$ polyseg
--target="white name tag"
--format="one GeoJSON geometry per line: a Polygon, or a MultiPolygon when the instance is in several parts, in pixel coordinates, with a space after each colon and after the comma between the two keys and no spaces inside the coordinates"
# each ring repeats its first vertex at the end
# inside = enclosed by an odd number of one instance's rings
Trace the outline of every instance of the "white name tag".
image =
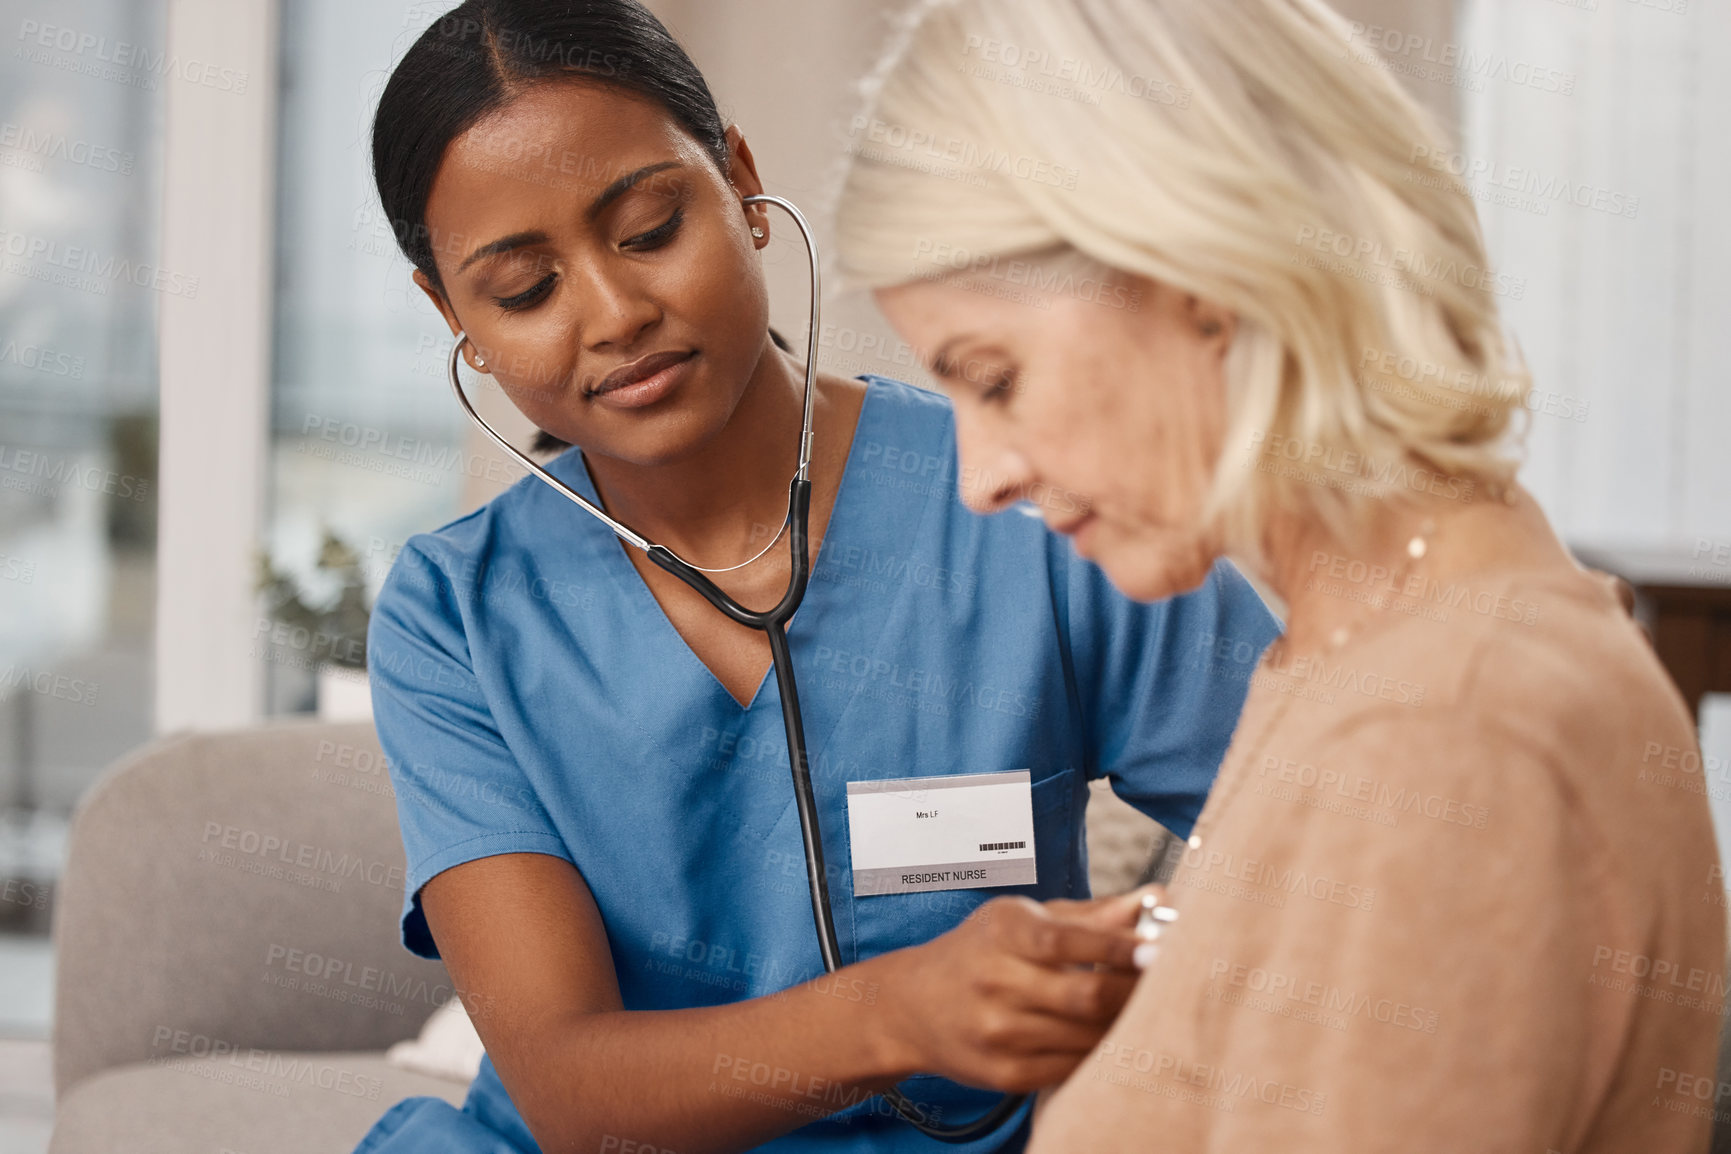
{"type": "Polygon", "coordinates": [[[1031,884],[1037,882],[1030,770],[847,783],[847,796],[855,896],[1031,884]]]}

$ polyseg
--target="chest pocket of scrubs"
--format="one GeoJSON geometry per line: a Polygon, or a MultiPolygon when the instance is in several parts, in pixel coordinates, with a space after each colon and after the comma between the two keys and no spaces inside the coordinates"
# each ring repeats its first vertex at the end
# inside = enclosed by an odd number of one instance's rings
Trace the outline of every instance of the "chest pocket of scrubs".
{"type": "Polygon", "coordinates": [[[855,962],[893,950],[924,943],[955,927],[977,907],[997,895],[1018,894],[1043,899],[1068,896],[1075,836],[1072,820],[1077,769],[1069,767],[1033,782],[1031,796],[1038,884],[876,895],[852,899],[855,934],[855,962]]]}

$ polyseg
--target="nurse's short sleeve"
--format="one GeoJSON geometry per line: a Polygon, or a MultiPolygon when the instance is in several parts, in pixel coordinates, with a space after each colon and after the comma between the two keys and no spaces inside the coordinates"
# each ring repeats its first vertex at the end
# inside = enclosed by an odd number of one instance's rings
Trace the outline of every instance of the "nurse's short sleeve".
{"type": "Polygon", "coordinates": [[[1252,673],[1264,649],[1279,635],[1280,626],[1255,590],[1228,560],[1217,561],[1203,585],[1187,593],[1157,602],[1138,602],[1117,592],[1099,567],[1071,555],[1068,605],[1069,641],[1083,716],[1088,726],[1089,778],[1107,776],[1118,795],[1181,837],[1188,835],[1212,785],[1240,715],[1252,673]]]}
{"type": "Polygon", "coordinates": [[[571,854],[496,726],[470,660],[460,588],[411,538],[396,560],[375,603],[368,626],[368,667],[375,727],[389,764],[407,863],[401,930],[404,947],[428,959],[440,957],[420,906],[419,888],[437,873],[464,862],[500,853],[540,852],[571,860],[571,854]]]}

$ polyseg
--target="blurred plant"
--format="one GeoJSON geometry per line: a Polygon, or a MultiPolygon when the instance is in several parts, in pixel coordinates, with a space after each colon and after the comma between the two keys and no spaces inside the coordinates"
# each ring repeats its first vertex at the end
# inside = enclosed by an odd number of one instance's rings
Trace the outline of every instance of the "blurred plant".
{"type": "Polygon", "coordinates": [[[279,623],[308,632],[314,654],[321,660],[352,668],[366,669],[365,648],[370,607],[366,600],[366,585],[359,553],[327,528],[315,567],[322,573],[330,574],[338,584],[338,595],[324,607],[314,607],[293,574],[276,568],[262,549],[257,556],[259,574],[255,589],[265,597],[267,614],[279,623]]]}

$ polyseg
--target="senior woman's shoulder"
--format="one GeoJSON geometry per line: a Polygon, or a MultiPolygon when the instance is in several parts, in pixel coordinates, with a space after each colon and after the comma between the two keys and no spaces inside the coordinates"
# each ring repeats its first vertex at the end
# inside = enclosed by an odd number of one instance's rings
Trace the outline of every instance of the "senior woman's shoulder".
{"type": "Polygon", "coordinates": [[[1705,822],[1704,783],[1693,718],[1608,575],[1565,564],[1541,569],[1484,572],[1407,589],[1397,622],[1304,667],[1274,668],[1273,688],[1307,698],[1299,727],[1320,749],[1359,743],[1372,732],[1398,747],[1411,772],[1470,783],[1491,773],[1507,791],[1533,789],[1613,824],[1643,815],[1661,821],[1705,822]]]}
{"type": "Polygon", "coordinates": [[[1682,700],[1655,656],[1615,578],[1597,571],[1562,565],[1542,569],[1480,572],[1446,580],[1415,580],[1390,601],[1406,621],[1356,647],[1355,661],[1407,679],[1428,713],[1507,712],[1518,703],[1524,716],[1576,723],[1587,721],[1586,711],[1616,702],[1602,720],[1620,724],[1637,715],[1632,706],[1688,722],[1682,700]]]}
{"type": "Polygon", "coordinates": [[[1463,701],[1481,709],[1491,702],[1505,703],[1498,713],[1548,728],[1565,730],[1572,745],[1587,735],[1693,740],[1693,720],[1681,696],[1660,663],[1615,578],[1596,570],[1560,568],[1516,573],[1454,593],[1452,614],[1479,638],[1471,659],[1462,670],[1463,701]]]}
{"type": "Polygon", "coordinates": [[[1713,834],[1705,796],[1716,785],[1702,773],[1695,718],[1632,613],[1615,578],[1593,569],[1513,576],[1501,587],[1505,600],[1489,602],[1489,614],[1474,608],[1486,637],[1464,678],[1462,703],[1509,746],[1527,751],[1548,765],[1558,788],[1611,838],[1648,836],[1667,840],[1678,853],[1713,854],[1713,834]],[[1519,602],[1519,613],[1505,620],[1490,616],[1519,602]]]}
{"type": "Polygon", "coordinates": [[[1426,763],[1425,773],[1467,782],[1489,775],[1500,792],[1532,802],[1546,797],[1595,826],[1606,839],[1639,836],[1672,837],[1672,846],[1711,851],[1712,833],[1704,794],[1716,784],[1703,776],[1692,714],[1661,665],[1611,576],[1562,564],[1538,570],[1476,575],[1424,590],[1409,622],[1360,648],[1356,664],[1377,671],[1385,692],[1393,674],[1406,697],[1377,703],[1359,717],[1388,734],[1405,733],[1423,749],[1406,744],[1407,756],[1426,763]]]}

